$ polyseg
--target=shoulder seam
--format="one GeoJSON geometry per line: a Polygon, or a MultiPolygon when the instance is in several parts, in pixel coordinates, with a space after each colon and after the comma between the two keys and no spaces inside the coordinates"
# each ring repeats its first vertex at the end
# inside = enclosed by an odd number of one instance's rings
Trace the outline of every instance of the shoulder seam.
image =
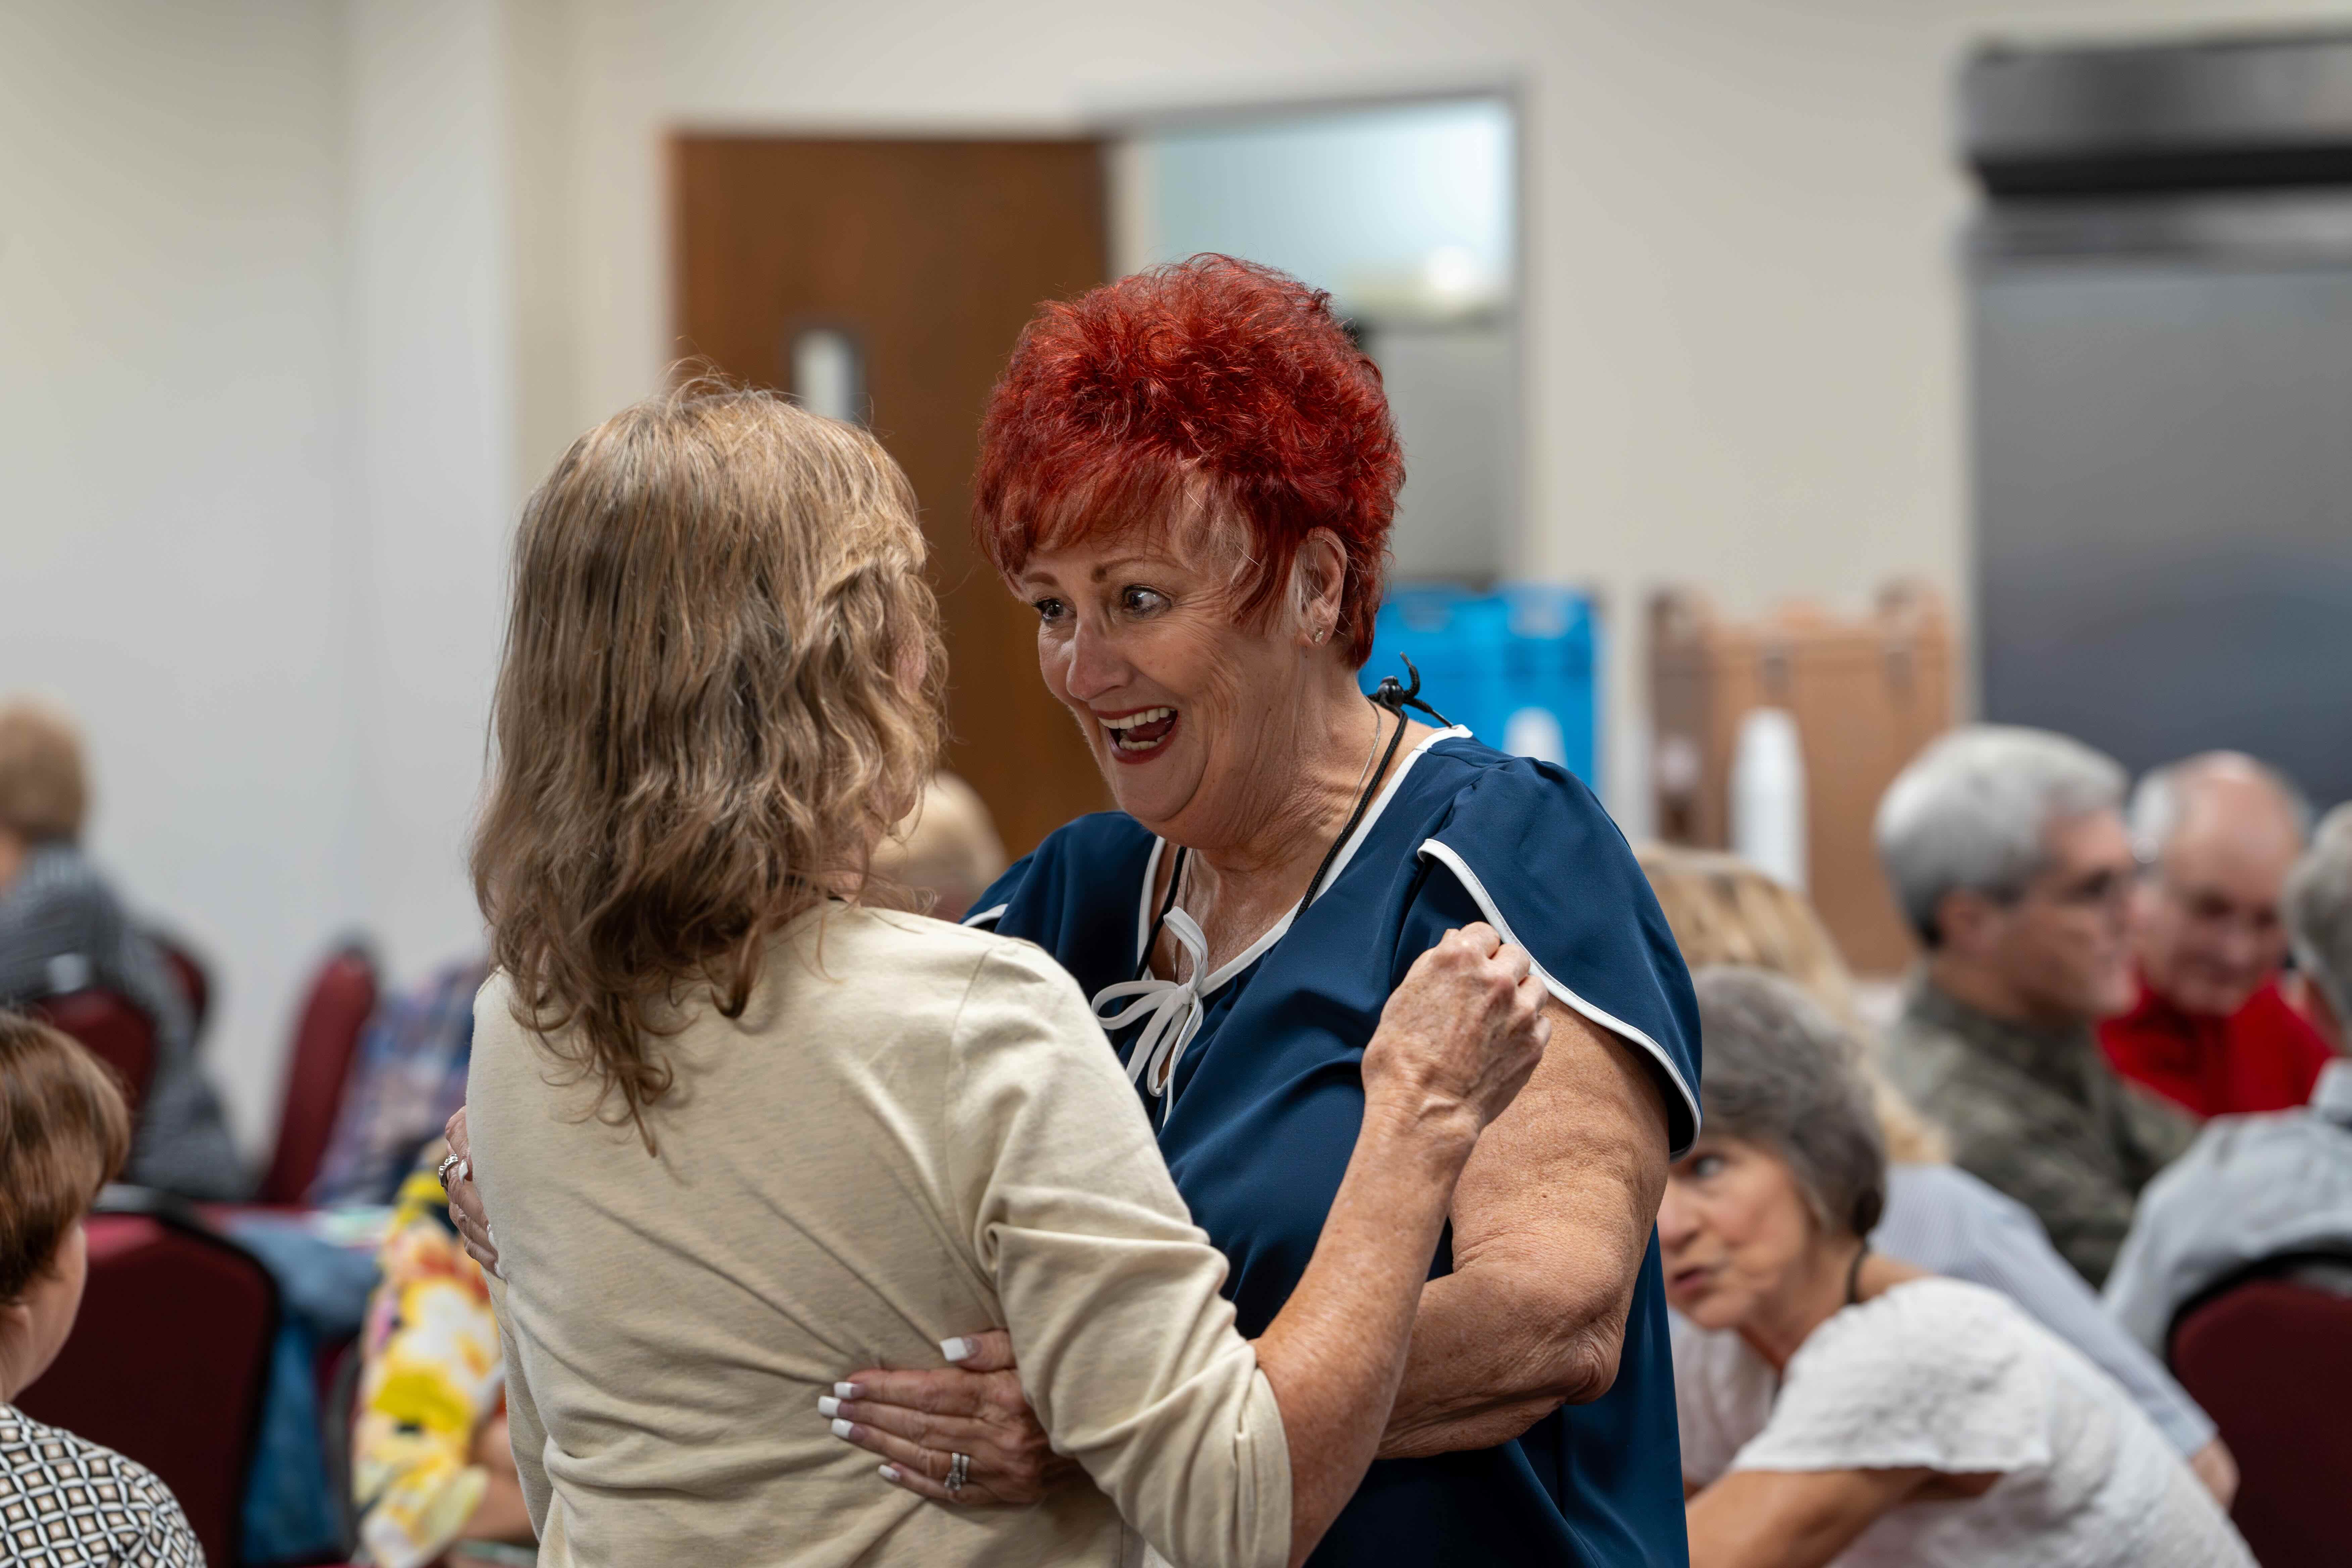
{"type": "MultiPolygon", "coordinates": [[[[1697,1137],[1703,1122],[1699,1099],[1671,1058],[1652,1036],[1585,999],[1536,963],[1533,971],[1555,999],[1591,1023],[1640,1047],[1654,1058],[1677,1090],[1689,1117],[1691,1138],[1669,1149],[1669,1160],[1682,1158],[1697,1137]]],[[[1423,841],[1417,852],[1420,857],[1438,861],[1449,869],[1506,942],[1526,950],[1481,879],[1456,850],[1433,837],[1423,841]]]]}

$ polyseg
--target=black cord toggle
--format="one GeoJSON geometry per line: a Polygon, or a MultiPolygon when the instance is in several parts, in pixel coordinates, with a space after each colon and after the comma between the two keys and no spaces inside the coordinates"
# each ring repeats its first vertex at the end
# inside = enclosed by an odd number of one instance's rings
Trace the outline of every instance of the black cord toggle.
{"type": "Polygon", "coordinates": [[[1401,685],[1393,676],[1383,677],[1370,700],[1377,704],[1386,708],[1402,721],[1404,709],[1412,708],[1427,714],[1444,727],[1452,728],[1452,721],[1420,698],[1421,679],[1418,670],[1408,657],[1400,654],[1399,658],[1407,669],[1411,683],[1409,687],[1401,685]]]}

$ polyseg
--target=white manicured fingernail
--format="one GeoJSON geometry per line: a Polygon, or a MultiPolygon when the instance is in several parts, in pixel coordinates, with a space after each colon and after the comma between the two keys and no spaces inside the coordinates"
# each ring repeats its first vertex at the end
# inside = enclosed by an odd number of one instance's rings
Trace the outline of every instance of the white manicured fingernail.
{"type": "Polygon", "coordinates": [[[855,1399],[861,1396],[862,1391],[860,1385],[850,1382],[843,1382],[833,1384],[833,1392],[835,1396],[845,1399],[855,1399]]]}
{"type": "Polygon", "coordinates": [[[845,1440],[849,1438],[854,1429],[852,1423],[845,1420],[835,1418],[831,1423],[831,1430],[833,1435],[845,1440]]]}
{"type": "Polygon", "coordinates": [[[894,1467],[887,1464],[878,1467],[878,1472],[883,1479],[895,1484],[900,1481],[901,1478],[900,1472],[894,1467]]]}
{"type": "Polygon", "coordinates": [[[832,1418],[839,1414],[840,1402],[837,1398],[831,1396],[820,1396],[817,1402],[817,1407],[821,1415],[832,1418]]]}
{"type": "Polygon", "coordinates": [[[975,1353],[976,1346],[971,1339],[964,1337],[953,1337],[940,1342],[940,1348],[943,1357],[951,1363],[963,1361],[975,1353]]]}
{"type": "Polygon", "coordinates": [[[460,1159],[456,1170],[457,1177],[461,1183],[470,1179],[470,1158],[460,1159]]]}

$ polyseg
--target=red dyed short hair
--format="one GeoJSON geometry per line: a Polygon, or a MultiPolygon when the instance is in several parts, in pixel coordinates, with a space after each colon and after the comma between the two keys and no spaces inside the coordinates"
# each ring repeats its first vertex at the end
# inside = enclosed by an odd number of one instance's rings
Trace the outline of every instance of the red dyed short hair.
{"type": "Polygon", "coordinates": [[[1301,542],[1318,527],[1331,530],[1344,545],[1348,568],[1337,630],[1359,667],[1368,656],[1403,459],[1376,369],[1331,313],[1328,296],[1270,268],[1221,255],[1202,255],[1127,277],[1069,302],[1046,303],[1024,330],[983,418],[972,521],[978,546],[1003,574],[1016,574],[1033,552],[1140,521],[1171,521],[1200,498],[1234,511],[1250,528],[1253,571],[1244,591],[1243,616],[1261,615],[1284,585],[1301,542]]]}

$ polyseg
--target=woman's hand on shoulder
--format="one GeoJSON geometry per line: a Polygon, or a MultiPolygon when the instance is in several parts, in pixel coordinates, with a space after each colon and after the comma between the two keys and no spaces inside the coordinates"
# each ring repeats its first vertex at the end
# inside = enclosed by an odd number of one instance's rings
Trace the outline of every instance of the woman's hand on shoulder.
{"type": "Polygon", "coordinates": [[[1029,1506],[1083,1472],[1076,1462],[1055,1453],[1021,1389],[1008,1332],[993,1329],[943,1344],[942,1351],[963,1350],[953,1366],[939,1370],[871,1369],[853,1373],[818,1404],[836,1436],[884,1460],[883,1479],[936,1502],[959,1506],[1029,1506]],[[945,1488],[952,1459],[959,1452],[968,1458],[968,1481],[958,1492],[945,1488]]]}
{"type": "Polygon", "coordinates": [[[1471,1140],[1507,1107],[1540,1061],[1552,1027],[1545,1014],[1546,991],[1527,952],[1504,943],[1491,926],[1475,923],[1451,931],[1416,960],[1403,981],[1391,995],[1362,1061],[1368,1118],[1377,1111],[1401,1118],[1405,1124],[1455,1123],[1471,1140]]]}
{"type": "Polygon", "coordinates": [[[479,1192],[472,1179],[466,1110],[462,1105],[448,1120],[446,1129],[451,1163],[443,1170],[442,1184],[449,1200],[449,1215],[469,1256],[488,1273],[499,1279],[498,1254],[479,1192]]]}

